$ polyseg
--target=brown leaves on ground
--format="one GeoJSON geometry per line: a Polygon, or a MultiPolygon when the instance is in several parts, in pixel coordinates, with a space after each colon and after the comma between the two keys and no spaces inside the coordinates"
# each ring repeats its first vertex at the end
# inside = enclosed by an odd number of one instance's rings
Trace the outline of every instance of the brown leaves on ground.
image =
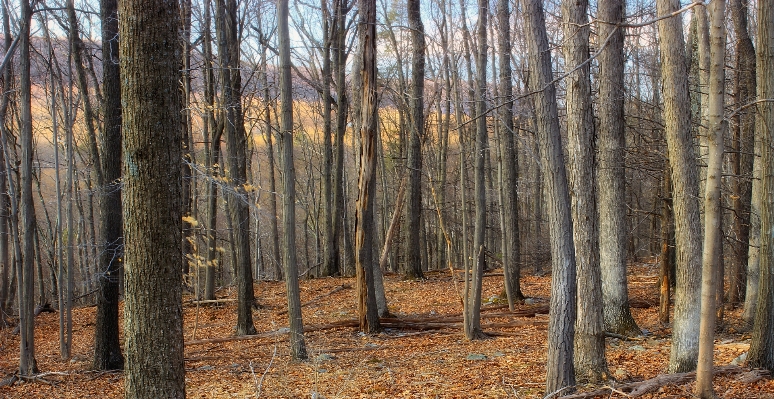
{"type": "MultiPolygon", "coordinates": [[[[485,277],[483,329],[494,337],[476,342],[465,341],[458,318],[462,311],[460,297],[449,273],[430,273],[427,281],[400,281],[393,275],[384,280],[391,311],[397,318],[384,333],[371,336],[359,334],[349,321],[356,320],[356,305],[351,278],[304,280],[300,282],[309,358],[308,362],[289,362],[285,287],[283,282],[263,282],[256,284],[256,295],[261,307],[253,312],[258,335],[247,340],[205,341],[232,336],[236,318],[234,301],[196,306],[189,295],[185,298],[186,380],[188,398],[410,398],[427,397],[450,398],[542,398],[544,394],[547,316],[540,311],[548,302],[549,277],[523,277],[522,288],[530,303],[519,305],[520,318],[507,313],[498,294],[502,291],[502,275],[485,277]]],[[[36,354],[41,374],[37,379],[0,388],[0,398],[123,398],[123,373],[90,371],[95,307],[87,307],[74,310],[73,358],[65,362],[59,358],[58,314],[45,312],[36,319],[36,354]]],[[[624,383],[652,378],[665,371],[670,350],[669,329],[658,322],[657,307],[638,306],[632,310],[639,325],[651,333],[645,338],[627,341],[607,337],[608,360],[611,374],[624,383]]],[[[739,310],[727,311],[716,342],[715,365],[726,365],[749,348],[749,334],[739,333],[739,310]]],[[[774,382],[766,378],[753,382],[731,376],[715,376],[716,393],[722,398],[774,398],[774,382]]],[[[648,264],[631,267],[630,292],[639,304],[658,303],[657,268],[648,264]]],[[[18,365],[18,338],[7,329],[0,331],[0,378],[10,376],[18,365]]],[[[691,398],[693,383],[664,387],[644,398],[691,398]]],[[[220,298],[235,297],[227,287],[217,293],[220,298]]],[[[612,392],[605,398],[623,398],[625,394],[612,392]]],[[[591,391],[600,387],[580,386],[579,391],[591,391]]]]}

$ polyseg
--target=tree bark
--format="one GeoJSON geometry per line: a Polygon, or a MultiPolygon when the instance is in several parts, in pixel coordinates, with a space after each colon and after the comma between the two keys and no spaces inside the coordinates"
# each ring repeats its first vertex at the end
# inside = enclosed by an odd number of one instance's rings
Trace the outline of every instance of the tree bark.
{"type": "Polygon", "coordinates": [[[705,199],[704,197],[705,227],[702,264],[701,313],[696,392],[702,399],[714,399],[713,380],[713,363],[714,341],[718,302],[716,300],[717,284],[723,285],[722,278],[718,279],[718,271],[721,265],[722,239],[721,220],[723,216],[721,205],[721,184],[723,164],[724,138],[725,125],[724,116],[725,73],[724,73],[726,34],[724,22],[725,12],[725,0],[715,0],[710,5],[709,32],[710,40],[708,96],[707,111],[709,127],[708,144],[708,162],[705,199]]]}
{"type": "Polygon", "coordinates": [[[770,5],[764,2],[758,2],[757,60],[757,95],[760,100],[767,100],[757,105],[757,124],[756,131],[760,135],[761,153],[761,163],[760,218],[760,277],[758,299],[748,359],[748,366],[756,368],[764,368],[774,372],[774,235],[770,234],[774,226],[774,149],[771,144],[774,139],[774,103],[770,101],[774,96],[774,11],[770,5]]]}
{"type": "Polygon", "coordinates": [[[578,296],[574,343],[574,360],[576,380],[596,383],[607,379],[608,373],[605,355],[605,338],[603,324],[601,273],[599,262],[599,238],[596,190],[596,177],[594,149],[594,123],[591,105],[591,88],[589,59],[589,42],[590,28],[588,18],[588,2],[584,0],[567,0],[562,3],[562,13],[565,39],[564,52],[567,68],[579,68],[567,77],[566,96],[568,151],[568,176],[571,195],[573,236],[577,271],[577,289],[584,294],[578,296]]]}
{"type": "Polygon", "coordinates": [[[177,1],[126,0],[119,3],[119,16],[121,88],[124,145],[123,190],[125,245],[125,320],[124,324],[126,355],[125,398],[185,398],[185,373],[183,357],[183,336],[181,248],[182,217],[181,204],[181,102],[179,89],[181,53],[179,39],[180,16],[177,1]]]}
{"type": "MultiPolygon", "coordinates": [[[[697,360],[700,313],[700,304],[697,300],[700,290],[701,240],[697,174],[690,128],[690,103],[688,97],[686,61],[681,15],[675,15],[658,21],[659,44],[662,63],[662,84],[664,95],[664,118],[668,150],[672,174],[677,263],[672,349],[670,355],[669,371],[673,373],[695,370],[697,360]]],[[[671,14],[680,7],[676,0],[657,0],[657,11],[660,16],[671,14]]]]}
{"type": "Polygon", "coordinates": [[[534,101],[536,120],[536,128],[547,208],[551,246],[552,276],[548,341],[546,394],[550,394],[562,388],[575,385],[573,360],[574,356],[573,342],[575,333],[574,328],[576,320],[576,267],[570,210],[570,201],[561,143],[556,96],[556,89],[552,81],[551,59],[542,4],[539,0],[524,0],[525,26],[529,56],[530,74],[530,89],[535,92],[534,101]]]}
{"type": "Polygon", "coordinates": [[[358,182],[358,197],[356,206],[355,229],[355,243],[359,324],[361,332],[374,333],[380,330],[373,278],[373,238],[375,234],[374,211],[376,188],[376,133],[378,118],[377,100],[376,29],[376,7],[375,0],[359,0],[360,18],[359,25],[360,55],[361,59],[359,72],[362,80],[360,111],[360,168],[358,182]]]}
{"type": "Polygon", "coordinates": [[[121,86],[118,53],[119,49],[118,30],[117,0],[101,0],[103,72],[103,111],[104,125],[103,129],[102,170],[106,183],[100,203],[101,215],[101,251],[99,263],[97,306],[97,313],[95,325],[95,347],[93,367],[98,370],[122,369],[124,365],[124,358],[121,352],[119,336],[119,271],[123,262],[123,237],[121,191],[121,164],[118,160],[122,157],[121,117],[121,86]]]}

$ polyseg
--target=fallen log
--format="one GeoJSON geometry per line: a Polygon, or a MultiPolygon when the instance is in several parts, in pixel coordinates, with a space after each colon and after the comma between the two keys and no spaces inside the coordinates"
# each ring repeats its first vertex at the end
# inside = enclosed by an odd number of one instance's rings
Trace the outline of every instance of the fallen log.
{"type": "MultiPolygon", "coordinates": [[[[696,372],[689,372],[685,373],[662,374],[650,379],[642,381],[623,384],[612,387],[608,386],[603,387],[594,391],[563,396],[560,399],[588,399],[609,394],[614,391],[623,393],[632,398],[636,398],[656,391],[665,386],[685,384],[694,380],[696,376],[696,372]]],[[[746,370],[738,366],[729,365],[714,368],[714,375],[727,375],[744,374],[746,370]]]]}

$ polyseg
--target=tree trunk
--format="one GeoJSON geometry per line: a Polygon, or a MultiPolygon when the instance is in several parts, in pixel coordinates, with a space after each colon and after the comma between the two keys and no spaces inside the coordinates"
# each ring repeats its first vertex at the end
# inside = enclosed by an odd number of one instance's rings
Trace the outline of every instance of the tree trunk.
{"type": "Polygon", "coordinates": [[[603,324],[601,270],[599,264],[599,238],[596,196],[596,178],[594,148],[594,123],[591,105],[591,89],[589,57],[589,39],[588,2],[584,0],[565,0],[562,5],[562,11],[565,39],[564,52],[567,68],[579,68],[567,77],[566,97],[568,149],[568,177],[571,195],[573,236],[577,271],[577,289],[584,294],[578,296],[574,343],[574,363],[576,380],[597,383],[606,379],[608,374],[605,352],[605,338],[603,324]]]}
{"type": "Polygon", "coordinates": [[[599,122],[597,144],[599,148],[598,169],[599,229],[600,264],[602,272],[602,293],[604,326],[605,330],[624,335],[640,335],[640,330],[630,313],[627,281],[626,254],[627,232],[626,228],[625,177],[624,88],[624,34],[623,29],[614,25],[623,21],[625,4],[623,0],[601,0],[599,4],[599,21],[599,38],[610,38],[599,57],[599,122]]]}
{"type": "Polygon", "coordinates": [[[482,289],[483,272],[486,267],[486,232],[487,226],[486,211],[487,207],[486,198],[485,164],[487,148],[487,123],[485,115],[486,109],[485,99],[487,87],[486,73],[487,57],[487,36],[486,32],[488,12],[488,2],[484,0],[478,0],[478,19],[477,28],[478,50],[476,57],[477,73],[475,91],[476,127],[474,176],[474,193],[475,213],[472,266],[470,277],[466,276],[466,282],[469,278],[469,288],[466,292],[465,303],[465,311],[467,318],[464,325],[465,337],[470,340],[480,339],[484,337],[480,322],[480,313],[482,289]]]}
{"type": "Polygon", "coordinates": [[[125,325],[126,365],[125,386],[127,398],[185,398],[185,383],[182,300],[181,239],[181,152],[180,109],[181,103],[179,87],[180,76],[179,13],[177,1],[126,0],[119,3],[120,64],[124,148],[123,177],[124,188],[122,197],[126,212],[124,221],[125,241],[125,325]]]}
{"type": "MultiPolygon", "coordinates": [[[[521,246],[519,234],[519,221],[518,204],[519,196],[517,188],[519,171],[513,117],[513,103],[508,103],[500,109],[500,123],[502,135],[503,181],[503,209],[504,229],[503,234],[505,241],[504,250],[504,278],[507,297],[510,310],[514,310],[515,303],[523,299],[523,295],[520,287],[520,258],[521,246]]],[[[497,16],[499,33],[498,39],[500,94],[504,101],[511,101],[513,94],[513,87],[511,61],[510,0],[498,0],[497,16]]]]}
{"type": "Polygon", "coordinates": [[[33,175],[33,154],[34,156],[31,104],[31,87],[30,64],[31,48],[30,27],[32,11],[28,0],[22,0],[20,4],[22,13],[20,35],[20,128],[21,160],[20,206],[21,222],[23,232],[22,241],[24,255],[17,272],[19,304],[20,347],[20,367],[19,371],[21,375],[30,376],[37,372],[35,356],[34,333],[34,256],[35,214],[32,183],[33,175]]]}
{"type": "Polygon", "coordinates": [[[236,335],[250,335],[256,333],[252,316],[252,308],[254,304],[254,296],[249,233],[250,228],[249,198],[245,189],[247,183],[246,158],[247,137],[245,132],[241,101],[241,80],[237,9],[236,0],[216,0],[216,19],[219,29],[219,46],[223,67],[222,72],[222,86],[225,110],[225,129],[227,149],[227,163],[226,176],[229,182],[229,189],[226,197],[233,234],[233,249],[232,256],[238,299],[236,335]]]}
{"type": "Polygon", "coordinates": [[[297,266],[295,220],[295,202],[296,198],[295,183],[295,173],[293,151],[293,105],[289,31],[288,26],[288,0],[279,0],[277,4],[278,14],[278,25],[280,60],[280,77],[281,125],[284,178],[283,218],[284,238],[284,255],[283,262],[285,266],[291,347],[291,357],[295,360],[304,360],[308,357],[304,339],[297,266]]]}
{"type": "Polygon", "coordinates": [[[525,26],[529,56],[530,74],[530,89],[536,92],[534,99],[536,118],[536,128],[548,215],[551,247],[552,275],[549,328],[548,334],[547,375],[546,393],[550,394],[562,388],[575,385],[573,360],[574,356],[573,344],[576,315],[576,269],[569,195],[563,157],[556,99],[556,90],[552,80],[551,58],[542,3],[538,0],[524,0],[525,26]]]}
{"type": "Polygon", "coordinates": [[[757,95],[759,99],[767,101],[757,104],[758,117],[756,131],[761,137],[761,160],[760,221],[760,278],[758,300],[748,358],[748,366],[756,368],[763,368],[774,371],[774,235],[770,234],[774,226],[774,149],[771,144],[774,139],[774,103],[770,101],[774,96],[774,11],[770,5],[761,1],[758,5],[757,60],[757,95]]]}
{"type": "Polygon", "coordinates": [[[403,272],[405,278],[412,279],[423,277],[422,269],[423,265],[420,253],[420,232],[422,224],[422,193],[421,189],[422,171],[422,143],[424,136],[424,95],[425,65],[425,37],[424,26],[421,19],[420,0],[407,0],[407,15],[409,27],[411,33],[412,65],[411,95],[410,102],[411,128],[409,132],[407,163],[408,183],[406,199],[406,251],[403,272]]]}
{"type": "MultiPolygon", "coordinates": [[[[690,129],[690,103],[688,97],[685,49],[682,27],[682,15],[677,15],[658,21],[659,42],[662,65],[662,75],[664,98],[664,117],[668,151],[672,173],[677,263],[675,303],[672,348],[670,356],[669,371],[673,373],[695,370],[697,360],[700,313],[700,304],[697,300],[700,291],[701,239],[697,173],[690,129]]],[[[680,6],[676,0],[657,0],[658,15],[667,15],[676,11],[680,6]]]]}
{"type": "Polygon", "coordinates": [[[378,315],[373,278],[373,239],[375,234],[374,211],[376,188],[376,131],[378,119],[377,99],[376,30],[376,7],[375,0],[359,0],[360,19],[359,23],[360,57],[360,74],[362,81],[360,112],[360,149],[359,160],[360,168],[358,182],[358,197],[356,206],[355,229],[355,244],[359,323],[361,332],[373,333],[381,330],[378,315]]]}
{"type": "MultiPolygon", "coordinates": [[[[751,183],[754,154],[755,114],[749,109],[739,110],[734,118],[731,154],[732,178],[732,203],[733,213],[732,230],[736,240],[733,245],[734,253],[729,270],[729,283],[728,302],[734,305],[740,302],[745,295],[744,278],[748,265],[750,231],[751,183]]],[[[736,86],[734,96],[736,109],[750,102],[755,100],[756,83],[755,64],[755,50],[748,31],[748,0],[730,0],[730,4],[735,33],[738,39],[735,46],[736,60],[735,76],[736,86]]]]}
{"type": "Polygon", "coordinates": [[[116,161],[122,157],[121,114],[121,87],[118,52],[119,50],[118,31],[117,0],[101,0],[102,39],[103,69],[103,114],[104,122],[103,135],[103,176],[106,182],[100,203],[101,213],[101,249],[98,284],[100,293],[97,297],[97,313],[95,327],[95,350],[93,367],[98,370],[123,369],[124,359],[120,349],[118,308],[119,302],[119,271],[123,262],[123,237],[121,193],[121,163],[116,161]]]}
{"type": "Polygon", "coordinates": [[[696,392],[702,399],[714,399],[713,381],[713,363],[714,341],[718,302],[716,300],[717,284],[722,286],[723,282],[722,278],[718,279],[718,271],[721,265],[722,242],[721,237],[723,233],[721,229],[722,212],[721,203],[721,186],[724,144],[723,140],[726,123],[723,119],[724,115],[725,75],[724,71],[726,36],[724,21],[725,13],[725,0],[715,0],[710,4],[709,32],[710,40],[708,96],[707,111],[709,127],[708,144],[708,164],[704,207],[705,215],[705,231],[703,247],[701,299],[701,313],[696,392]]]}

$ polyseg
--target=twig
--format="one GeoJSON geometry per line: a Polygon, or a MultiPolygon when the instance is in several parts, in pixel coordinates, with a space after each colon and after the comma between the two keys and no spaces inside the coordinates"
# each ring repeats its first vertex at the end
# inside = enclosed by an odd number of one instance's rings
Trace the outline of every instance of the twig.
{"type": "MultiPolygon", "coordinates": [[[[343,290],[351,288],[352,286],[348,284],[343,284],[337,287],[331,291],[325,294],[319,296],[311,300],[301,304],[301,307],[304,307],[313,304],[317,302],[321,299],[343,290]]],[[[276,314],[281,315],[287,314],[288,310],[286,309],[276,314]]]]}

